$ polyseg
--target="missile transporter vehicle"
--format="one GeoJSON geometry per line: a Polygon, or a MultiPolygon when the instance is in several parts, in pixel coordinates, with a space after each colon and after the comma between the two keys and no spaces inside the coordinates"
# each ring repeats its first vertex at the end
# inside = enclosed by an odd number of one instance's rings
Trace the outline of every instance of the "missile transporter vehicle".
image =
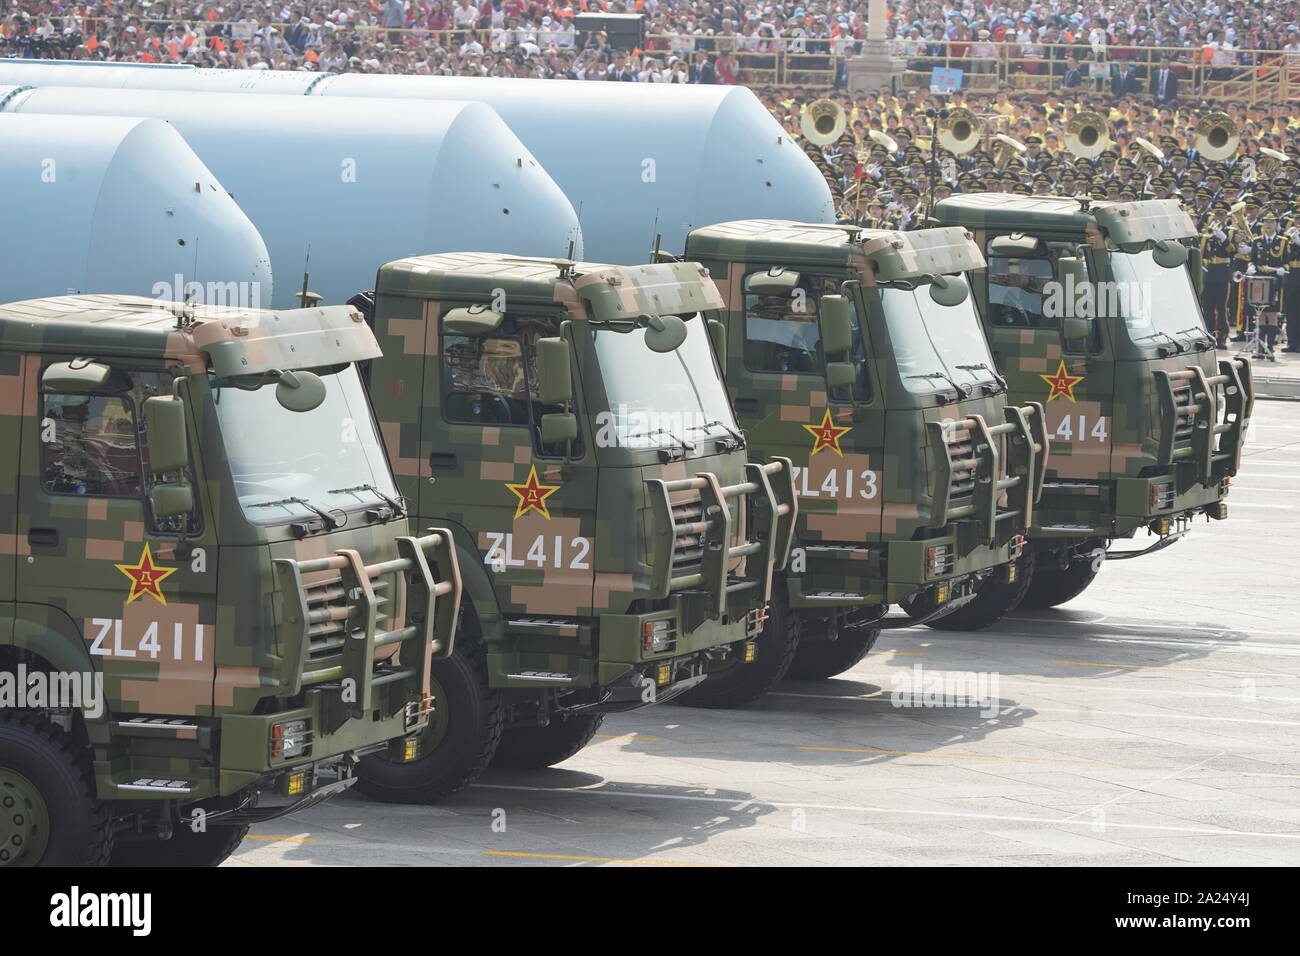
{"type": "MultiPolygon", "coordinates": [[[[1011,405],[983,337],[962,273],[984,264],[978,250],[962,228],[900,232],[771,220],[746,220],[695,229],[688,237],[684,257],[707,266],[726,304],[728,388],[755,454],[790,457],[800,508],[791,560],[778,585],[772,614],[784,619],[780,640],[794,678],[827,678],[855,664],[872,647],[882,627],[909,626],[914,618],[886,613],[896,603],[923,621],[946,611],[969,627],[987,626],[1009,608],[1024,584],[1018,577],[1022,535],[1032,521],[1045,470],[1046,443],[1040,404],[1011,405]]],[[[761,686],[757,669],[732,675],[730,689],[711,679],[699,692],[739,698],[761,686]]],[[[778,657],[760,644],[759,666],[778,657]]]]}
{"type": "Polygon", "coordinates": [[[1217,357],[1196,296],[1203,276],[1200,249],[1183,244],[1198,234],[1192,219],[1175,200],[1104,203],[1061,197],[976,194],[950,197],[936,204],[936,219],[971,230],[987,256],[989,268],[968,273],[994,358],[1014,400],[1043,402],[1052,457],[1041,503],[1028,535],[1034,558],[1034,577],[1022,602],[1025,607],[1054,607],[1075,597],[1091,584],[1105,559],[1130,558],[1156,551],[1177,541],[1199,514],[1218,521],[1226,518],[1229,481],[1237,472],[1253,404],[1250,364],[1245,359],[1217,357]],[[1144,548],[1108,550],[1115,540],[1132,538],[1144,528],[1149,533],[1144,548]]]}
{"type": "Polygon", "coordinates": [[[433,694],[450,705],[445,722],[441,707],[423,736],[419,759],[403,765],[376,755],[361,761],[361,788],[380,799],[426,802],[464,786],[488,765],[543,768],[569,757],[593,738],[605,714],[672,699],[714,679],[713,674],[756,666],[756,637],[764,626],[774,572],[784,564],[797,512],[788,462],[776,456],[761,464],[749,460],[715,357],[722,300],[700,267],[685,263],[624,267],[486,253],[458,253],[406,258],[381,267],[375,291],[353,298],[371,320],[385,354],[365,372],[390,459],[411,513],[451,528],[465,587],[454,654],[433,666],[433,694]]]}
{"type": "Polygon", "coordinates": [[[377,342],[357,311],[347,307],[272,312],[184,305],[131,296],[75,295],[0,305],[0,622],[0,865],[216,864],[232,852],[252,824],[310,805],[352,784],[358,759],[377,751],[394,760],[413,758],[430,709],[429,660],[451,652],[460,589],[456,561],[447,531],[410,535],[356,364],[378,358],[377,342]]]}

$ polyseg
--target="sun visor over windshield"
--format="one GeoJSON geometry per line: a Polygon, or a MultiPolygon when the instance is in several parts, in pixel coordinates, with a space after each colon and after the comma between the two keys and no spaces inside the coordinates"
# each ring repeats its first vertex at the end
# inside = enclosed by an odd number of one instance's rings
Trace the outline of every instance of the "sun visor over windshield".
{"type": "Polygon", "coordinates": [[[867,240],[863,245],[863,253],[877,264],[877,278],[881,281],[915,278],[930,275],[959,273],[984,267],[986,263],[982,254],[968,231],[962,227],[942,227],[909,232],[894,232],[867,240]]]}
{"type": "Polygon", "coordinates": [[[373,333],[356,310],[346,305],[321,308],[243,313],[226,318],[201,322],[191,333],[196,345],[208,355],[214,373],[222,378],[264,373],[271,370],[310,369],[377,358],[381,352],[373,333]]]}

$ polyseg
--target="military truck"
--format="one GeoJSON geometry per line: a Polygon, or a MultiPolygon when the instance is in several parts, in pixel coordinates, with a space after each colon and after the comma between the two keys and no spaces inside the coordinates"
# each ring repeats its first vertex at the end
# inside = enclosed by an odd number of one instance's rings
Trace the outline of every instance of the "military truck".
{"type": "Polygon", "coordinates": [[[374,292],[354,297],[372,323],[385,354],[365,372],[389,456],[413,515],[450,527],[464,577],[464,597],[455,652],[433,665],[433,694],[450,706],[435,713],[415,761],[399,765],[378,754],[362,760],[360,788],[377,799],[432,801],[471,782],[493,759],[498,766],[540,768],[570,757],[596,734],[605,714],[677,698],[724,669],[755,666],[756,638],[764,626],[774,572],[784,564],[797,512],[789,463],[776,455],[763,463],[749,461],[715,357],[722,300],[700,267],[685,263],[626,267],[480,252],[411,257],[382,266],[374,292]]]}
{"type": "Polygon", "coordinates": [[[1097,203],[1085,199],[984,193],[949,197],[936,205],[937,220],[970,229],[988,256],[988,269],[968,271],[996,364],[1016,401],[1042,401],[1051,443],[1051,467],[1029,536],[1036,569],[1022,605],[1044,609],[1070,601],[1090,585],[1105,560],[1150,554],[1177,541],[1199,514],[1214,520],[1226,519],[1229,482],[1237,471],[1253,404],[1250,364],[1242,358],[1217,358],[1197,302],[1203,274],[1199,249],[1182,244],[1198,234],[1192,219],[1175,200],[1097,203]],[[1145,528],[1148,535],[1141,548],[1111,549],[1113,541],[1132,538],[1145,528]]]}
{"type": "MultiPolygon", "coordinates": [[[[773,617],[782,618],[791,676],[819,680],[847,670],[870,650],[882,628],[913,625],[909,616],[886,615],[891,605],[904,605],[922,620],[947,611],[973,628],[992,623],[1011,605],[1022,586],[1018,553],[1045,475],[1046,441],[1040,404],[1008,405],[1005,384],[994,370],[962,273],[984,263],[965,229],[931,229],[903,232],[770,220],[746,220],[695,229],[687,238],[684,257],[706,265],[726,302],[728,387],[755,452],[791,458],[800,511],[791,561],[773,604],[773,617]]],[[[711,679],[700,693],[721,692],[724,681],[711,679]]],[[[737,672],[725,680],[755,682],[753,672],[737,672]]],[[[760,644],[759,663],[778,657],[760,644]]]]}
{"type": "Polygon", "coordinates": [[[411,536],[356,365],[380,355],[374,336],[356,311],[345,306],[275,312],[169,303],[133,296],[74,295],[0,305],[0,575],[0,865],[215,865],[232,852],[251,825],[311,805],[353,784],[357,760],[379,750],[392,760],[414,759],[430,710],[429,661],[451,653],[460,588],[455,554],[445,529],[411,536]]]}

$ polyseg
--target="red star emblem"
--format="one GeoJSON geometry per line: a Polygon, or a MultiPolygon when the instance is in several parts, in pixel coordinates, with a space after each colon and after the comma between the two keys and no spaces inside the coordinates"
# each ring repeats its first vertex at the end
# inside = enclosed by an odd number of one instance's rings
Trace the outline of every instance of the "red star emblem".
{"type": "Polygon", "coordinates": [[[1070,376],[1062,359],[1055,375],[1040,374],[1041,378],[1049,384],[1050,390],[1047,400],[1049,402],[1059,397],[1066,397],[1072,402],[1077,402],[1073,393],[1074,386],[1083,380],[1085,376],[1070,376]]]}
{"type": "Polygon", "coordinates": [[[540,484],[535,465],[530,467],[529,477],[524,484],[506,483],[507,487],[520,499],[514,516],[516,519],[531,511],[536,511],[549,520],[550,516],[546,501],[548,497],[558,491],[560,486],[551,486],[540,484]]]}
{"type": "Polygon", "coordinates": [[[149,545],[146,541],[139,559],[135,565],[118,564],[114,566],[131,580],[131,590],[125,603],[129,604],[145,594],[152,596],[161,604],[166,605],[167,601],[160,587],[162,581],[175,572],[177,568],[158,567],[154,564],[149,545]]]}
{"type": "Polygon", "coordinates": [[[838,455],[843,455],[839,442],[840,437],[850,431],[852,427],[836,426],[832,421],[829,410],[826,409],[821,424],[815,426],[806,424],[801,426],[811,433],[815,439],[810,457],[825,449],[830,449],[838,455]]]}

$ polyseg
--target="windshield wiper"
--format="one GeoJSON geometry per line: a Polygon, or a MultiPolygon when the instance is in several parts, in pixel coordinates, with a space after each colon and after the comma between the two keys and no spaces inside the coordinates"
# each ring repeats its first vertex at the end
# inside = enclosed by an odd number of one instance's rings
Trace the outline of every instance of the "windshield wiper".
{"type": "Polygon", "coordinates": [[[1158,330],[1149,334],[1137,337],[1133,339],[1134,343],[1159,336],[1162,336],[1169,341],[1177,353],[1181,353],[1184,349],[1180,343],[1166,332],[1158,330]]]}
{"type": "Polygon", "coordinates": [[[328,490],[326,494],[335,494],[354,493],[360,491],[368,491],[378,497],[390,507],[395,517],[404,517],[406,513],[405,507],[401,501],[388,496],[371,484],[366,483],[355,486],[338,489],[328,490]]]}
{"type": "Polygon", "coordinates": [[[699,425],[692,425],[687,430],[688,432],[696,430],[706,430],[712,427],[722,427],[736,442],[735,448],[741,448],[745,447],[745,443],[743,435],[720,420],[715,420],[699,425]]]}
{"type": "Polygon", "coordinates": [[[688,441],[661,427],[650,429],[650,430],[628,434],[624,436],[624,440],[646,437],[657,434],[665,435],[681,447],[683,456],[688,452],[694,451],[696,447],[694,443],[688,441]]]}
{"type": "Polygon", "coordinates": [[[998,372],[983,362],[969,364],[959,364],[954,367],[971,372],[982,369],[988,371],[1004,392],[1007,388],[1007,382],[998,372]]]}
{"type": "Polygon", "coordinates": [[[958,383],[945,372],[937,372],[912,374],[904,377],[909,378],[934,379],[943,379],[953,387],[960,399],[965,399],[970,397],[969,391],[963,386],[958,383]]]}
{"type": "Polygon", "coordinates": [[[318,507],[302,497],[292,496],[280,499],[248,505],[247,508],[255,508],[294,504],[298,504],[318,515],[325,525],[327,530],[333,531],[344,523],[327,511],[318,507]]]}
{"type": "Polygon", "coordinates": [[[1208,348],[1210,339],[1209,333],[1200,326],[1193,326],[1180,330],[1174,335],[1181,335],[1187,333],[1196,333],[1196,341],[1199,348],[1208,348]]]}

